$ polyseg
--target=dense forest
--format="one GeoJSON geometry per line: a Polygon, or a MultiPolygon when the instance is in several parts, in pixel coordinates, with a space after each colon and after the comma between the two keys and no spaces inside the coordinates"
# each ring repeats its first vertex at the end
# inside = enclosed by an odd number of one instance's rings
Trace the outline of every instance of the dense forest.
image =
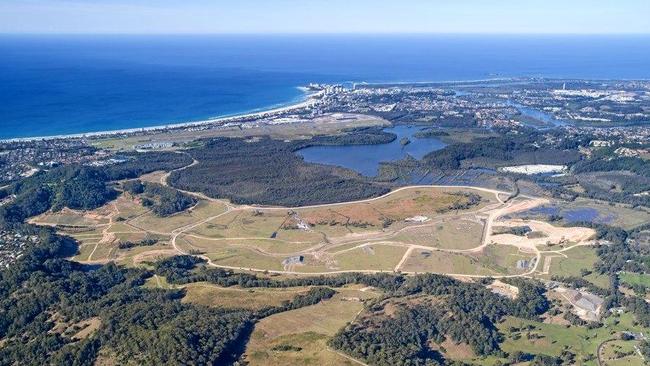
{"type": "Polygon", "coordinates": [[[491,168],[500,165],[533,164],[568,164],[576,161],[580,158],[577,150],[569,149],[560,149],[539,145],[541,134],[533,130],[523,130],[516,133],[504,133],[498,136],[479,138],[467,143],[456,143],[428,154],[424,157],[423,162],[434,169],[443,170],[459,169],[464,161],[474,159],[480,159],[482,167],[491,168]]]}
{"type": "Polygon", "coordinates": [[[415,295],[431,295],[440,300],[435,306],[418,305],[401,309],[395,317],[385,319],[370,326],[363,323],[355,323],[340,331],[331,342],[331,346],[375,365],[414,365],[440,361],[442,356],[429,350],[428,341],[433,340],[442,342],[446,336],[455,341],[468,343],[478,355],[494,354],[504,356],[499,347],[501,340],[494,324],[507,315],[533,319],[547,311],[550,303],[545,299],[543,286],[533,281],[522,279],[510,279],[510,283],[518,287],[521,295],[514,301],[493,293],[480,284],[464,283],[446,276],[431,274],[408,276],[396,274],[369,274],[352,273],[333,276],[301,277],[283,280],[277,280],[205,266],[205,260],[189,256],[178,256],[155,263],[155,272],[172,283],[209,282],[221,286],[264,287],[319,286],[339,287],[348,284],[360,284],[381,289],[386,293],[386,297],[401,297],[415,295]]]}
{"type": "Polygon", "coordinates": [[[650,196],[642,194],[650,190],[650,160],[634,157],[618,157],[608,148],[597,153],[589,159],[585,159],[573,165],[572,171],[576,176],[578,181],[585,191],[580,195],[601,200],[625,203],[633,205],[641,205],[650,206],[650,196]]]}
{"type": "Polygon", "coordinates": [[[321,135],[315,136],[308,140],[298,140],[293,142],[291,148],[293,151],[312,146],[353,145],[370,145],[390,143],[398,137],[394,134],[385,132],[380,128],[370,127],[368,128],[360,128],[348,130],[341,134],[333,135],[321,135]]]}
{"type": "Polygon", "coordinates": [[[532,319],[547,311],[550,305],[544,296],[544,287],[534,282],[521,279],[513,280],[513,285],[519,286],[521,296],[514,301],[495,294],[479,284],[462,283],[445,276],[433,275],[419,275],[406,280],[402,291],[408,294],[423,294],[435,296],[432,304],[424,304],[416,303],[411,306],[402,306],[394,316],[369,320],[372,324],[362,322],[352,324],[341,330],[330,343],[334,347],[374,365],[410,365],[441,364],[442,355],[430,350],[429,341],[433,340],[437,343],[441,343],[447,338],[470,345],[476,354],[505,356],[498,346],[502,340],[494,324],[505,316],[510,315],[532,319]]]}
{"type": "Polygon", "coordinates": [[[644,159],[637,157],[620,157],[612,158],[610,154],[607,157],[585,160],[577,164],[573,168],[574,172],[578,173],[600,171],[629,171],[645,177],[650,178],[650,162],[644,159]]]}
{"type": "Polygon", "coordinates": [[[444,137],[449,136],[449,133],[444,131],[440,129],[428,128],[429,129],[424,129],[415,133],[413,136],[417,138],[431,138],[444,137]]]}
{"type": "Polygon", "coordinates": [[[22,180],[9,187],[9,191],[17,196],[12,204],[0,208],[0,223],[22,223],[26,218],[40,214],[50,209],[58,210],[64,207],[87,210],[96,208],[115,198],[118,192],[109,183],[116,180],[136,178],[143,174],[155,171],[176,169],[190,164],[192,160],[189,156],[182,154],[163,152],[165,153],[134,153],[124,157],[129,159],[124,162],[102,167],[93,167],[77,165],[67,165],[40,172],[28,178],[22,180]]]}
{"type": "Polygon", "coordinates": [[[39,365],[46,364],[91,365],[99,358],[109,358],[119,363],[133,363],[145,365],[176,364],[230,364],[238,358],[255,321],[273,314],[315,304],[334,295],[335,291],[329,288],[315,287],[280,306],[264,308],[258,311],[214,308],[181,303],[185,291],[149,289],[141,287],[152,272],[141,269],[127,269],[111,264],[94,267],[85,266],[63,259],[76,251],[75,243],[46,229],[24,225],[13,228],[19,232],[40,235],[42,244],[30,248],[19,261],[0,273],[0,339],[5,340],[0,350],[0,364],[16,364],[39,365]],[[75,335],[84,328],[79,324],[92,319],[99,323],[94,331],[82,338],[75,335]]]}
{"type": "Polygon", "coordinates": [[[144,183],[139,180],[131,180],[123,183],[121,188],[133,195],[141,198],[143,206],[150,208],[153,213],[160,217],[166,217],[185,210],[195,205],[198,201],[195,197],[172,188],[156,183],[146,182],[144,183]]]}
{"type": "MultiPolygon", "coordinates": [[[[266,138],[253,142],[248,142],[242,139],[219,138],[205,142],[205,146],[187,151],[191,156],[200,162],[199,164],[171,174],[168,180],[172,186],[184,190],[200,192],[215,198],[227,198],[236,203],[245,204],[260,204],[294,206],[325,203],[351,201],[380,195],[387,192],[388,188],[374,184],[355,173],[344,169],[328,166],[305,163],[294,151],[299,146],[295,144],[266,138]]],[[[301,146],[305,146],[311,142],[304,142],[301,146]]]]}
{"type": "Polygon", "coordinates": [[[151,273],[143,270],[129,270],[110,264],[95,268],[83,266],[63,259],[77,248],[71,240],[54,234],[47,229],[23,225],[13,230],[39,235],[41,244],[28,249],[19,261],[0,273],[0,338],[5,340],[0,352],[0,364],[25,364],[32,365],[51,364],[92,365],[101,352],[114,359],[152,365],[163,364],[181,364],[189,362],[215,364],[228,358],[233,342],[249,330],[255,315],[245,311],[213,309],[180,303],[183,291],[148,290],[140,286],[151,273]],[[100,323],[95,332],[83,339],[73,337],[79,329],[74,325],[89,319],[98,319],[100,323]]]}
{"type": "MultiPolygon", "coordinates": [[[[85,266],[66,260],[77,248],[72,239],[56,235],[52,230],[23,224],[25,219],[53,208],[94,209],[115,198],[120,189],[112,182],[129,178],[120,188],[136,196],[158,216],[169,216],[195,205],[196,198],[163,185],[138,181],[139,175],[160,170],[169,171],[190,165],[195,158],[200,163],[170,176],[172,186],[242,203],[280,204],[289,206],[352,200],[383,194],[388,188],[344,169],[305,163],[294,151],[310,145],[377,144],[393,141],[396,136],[377,129],[362,129],[336,136],[317,137],[292,143],[273,140],[213,139],[186,153],[125,153],[124,162],[102,167],[68,165],[40,172],[0,191],[0,198],[13,193],[16,199],[0,208],[0,228],[40,237],[39,244],[27,249],[16,263],[0,273],[0,364],[57,364],[90,365],[100,358],[146,365],[171,364],[228,364],[237,360],[256,320],[330,299],[339,287],[351,284],[376,287],[385,295],[366,309],[380,314],[387,299],[424,299],[407,304],[391,316],[379,316],[371,320],[363,317],[339,331],[329,346],[374,365],[431,365],[448,363],[442,354],[432,349],[430,341],[440,343],[446,339],[469,345],[475,354],[506,357],[513,362],[531,361],[533,365],[572,363],[568,353],[566,359],[515,353],[507,356],[501,349],[502,338],[495,325],[507,316],[536,319],[550,308],[542,285],[526,278],[503,280],[519,288],[520,295],[515,301],[493,293],[484,287],[491,280],[470,284],[440,275],[363,274],[359,273],[279,279],[209,267],[201,257],[177,256],[146,265],[148,269],[127,269],[113,265],[85,266]],[[254,310],[210,308],[181,302],[185,291],[143,288],[144,282],[154,274],[165,277],[169,283],[181,285],[203,281],[225,287],[238,286],[243,288],[311,286],[310,290],[280,305],[254,310]],[[86,321],[97,321],[96,329],[85,337],[75,337],[86,321]]],[[[628,171],[648,178],[648,163],[635,158],[602,159],[598,156],[580,161],[573,145],[550,149],[538,146],[538,134],[531,132],[478,139],[471,143],[457,143],[426,156],[423,163],[436,169],[457,169],[470,159],[491,163],[540,163],[571,164],[576,173],[584,174],[612,169],[628,171]]],[[[599,259],[593,270],[610,277],[610,288],[601,288],[578,276],[553,277],[558,281],[607,297],[606,307],[626,306],[643,326],[650,326],[650,305],[641,297],[648,289],[638,285],[634,295],[624,295],[619,288],[619,272],[650,273],[650,250],[628,243],[629,232],[617,228],[587,223],[597,229],[599,238],[613,243],[596,248],[599,259]]],[[[148,237],[140,243],[122,242],[123,249],[156,243],[148,237]]],[[[469,205],[478,203],[480,196],[469,194],[469,205]]],[[[525,234],[525,227],[510,229],[525,234]]],[[[420,137],[438,136],[435,131],[420,137]]]]}

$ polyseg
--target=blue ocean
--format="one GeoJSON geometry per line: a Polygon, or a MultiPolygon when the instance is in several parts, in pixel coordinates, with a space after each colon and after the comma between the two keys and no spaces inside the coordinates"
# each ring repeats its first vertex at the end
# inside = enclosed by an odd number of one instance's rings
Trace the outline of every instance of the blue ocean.
{"type": "Polygon", "coordinates": [[[312,82],[339,82],[358,81],[377,82],[469,80],[524,76],[608,79],[650,79],[650,36],[552,36],[378,35],[242,36],[71,36],[1,35],[0,40],[0,138],[42,136],[133,128],[201,120],[212,117],[231,115],[288,104],[305,97],[297,87],[312,82]]]}

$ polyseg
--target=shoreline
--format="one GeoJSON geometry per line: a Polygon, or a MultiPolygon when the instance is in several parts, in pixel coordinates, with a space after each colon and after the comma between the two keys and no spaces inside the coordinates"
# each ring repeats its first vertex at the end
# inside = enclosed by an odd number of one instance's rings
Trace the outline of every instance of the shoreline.
{"type": "MultiPolygon", "coordinates": [[[[254,119],[263,118],[270,114],[280,113],[311,106],[314,102],[316,97],[321,95],[323,91],[311,91],[308,86],[296,86],[295,88],[301,91],[304,94],[285,104],[274,105],[237,113],[193,121],[179,122],[142,127],[138,127],[123,129],[94,131],[75,133],[51,135],[7,138],[0,138],[0,144],[7,143],[23,142],[46,141],[54,140],[110,137],[119,135],[160,131],[182,128],[206,126],[212,124],[233,122],[242,119],[254,119]]],[[[377,86],[381,85],[392,86],[434,84],[434,83],[445,84],[461,83],[465,82],[474,83],[497,81],[517,80],[519,78],[509,77],[502,78],[492,78],[468,80],[446,81],[418,81],[414,82],[406,81],[380,82],[357,82],[353,81],[345,82],[353,85],[360,85],[377,86]]]]}
{"type": "MultiPolygon", "coordinates": [[[[7,138],[0,138],[0,144],[22,142],[44,141],[70,139],[97,138],[108,138],[122,135],[153,132],[195,127],[207,126],[213,124],[223,124],[231,122],[239,122],[243,120],[253,120],[271,117],[272,115],[300,109],[313,105],[324,92],[324,90],[315,91],[304,85],[294,87],[304,94],[287,102],[236,113],[196,120],[197,121],[178,122],[142,127],[63,134],[7,138]]],[[[381,82],[351,81],[343,82],[354,86],[397,87],[407,85],[430,85],[476,84],[494,82],[517,82],[536,79],[548,81],[650,81],[650,79],[641,79],[637,78],[631,79],[593,79],[550,77],[514,76],[510,77],[501,77],[461,80],[427,81],[391,81],[381,82]]]]}
{"type": "Polygon", "coordinates": [[[310,92],[308,88],[304,86],[299,86],[295,88],[303,92],[303,95],[284,104],[264,107],[239,113],[194,121],[182,122],[124,129],[87,132],[55,135],[0,139],[0,143],[30,142],[82,138],[93,138],[108,137],[141,132],[150,132],[170,130],[181,128],[206,126],[212,124],[233,122],[245,119],[258,119],[267,117],[273,114],[283,113],[311,106],[315,103],[316,99],[323,92],[310,92]]]}

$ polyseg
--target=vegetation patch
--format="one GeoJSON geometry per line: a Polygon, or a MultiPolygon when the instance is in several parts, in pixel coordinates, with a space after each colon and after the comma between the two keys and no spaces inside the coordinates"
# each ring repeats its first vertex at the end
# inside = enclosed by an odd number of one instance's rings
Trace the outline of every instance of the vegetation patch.
{"type": "Polygon", "coordinates": [[[357,200],[386,193],[388,189],[369,182],[352,172],[338,168],[306,163],[293,151],[298,147],[290,143],[264,138],[256,142],[248,142],[242,139],[229,139],[219,138],[207,142],[204,147],[187,151],[200,163],[180,172],[173,172],[169,178],[170,184],[181,189],[203,193],[213,198],[227,198],[236,203],[249,204],[254,203],[293,206],[357,200]]]}
{"type": "Polygon", "coordinates": [[[134,195],[138,195],[141,201],[143,206],[148,208],[156,215],[160,217],[166,217],[185,210],[193,206],[198,202],[196,198],[187,194],[178,191],[172,188],[167,187],[160,184],[148,182],[142,183],[140,180],[126,181],[123,185],[124,190],[134,195]]]}

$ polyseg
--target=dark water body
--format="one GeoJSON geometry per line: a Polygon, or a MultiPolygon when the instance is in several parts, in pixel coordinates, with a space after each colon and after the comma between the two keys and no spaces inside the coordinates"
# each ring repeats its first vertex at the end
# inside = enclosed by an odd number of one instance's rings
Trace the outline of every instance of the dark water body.
{"type": "Polygon", "coordinates": [[[439,150],[447,145],[435,138],[416,138],[412,136],[421,129],[410,126],[394,126],[383,130],[398,136],[392,143],[373,145],[318,146],[302,149],[297,152],[308,162],[340,166],[351,169],[365,176],[372,177],[377,175],[380,163],[403,159],[409,155],[417,159],[422,159],[428,152],[439,150]],[[411,142],[403,147],[400,141],[403,138],[408,138],[411,142]]]}
{"type": "Polygon", "coordinates": [[[469,35],[331,36],[11,36],[0,36],[0,138],[64,134],[151,126],[235,114],[290,103],[304,96],[295,87],[314,82],[336,82],[359,81],[377,82],[469,80],[524,76],[610,79],[617,78],[650,78],[650,36],[473,36],[469,35]]]}
{"type": "Polygon", "coordinates": [[[525,212],[521,216],[532,215],[542,215],[546,216],[557,215],[562,216],[564,220],[569,223],[584,222],[589,222],[602,224],[606,224],[611,222],[616,218],[610,214],[609,215],[601,214],[598,210],[591,207],[581,207],[569,209],[563,209],[557,206],[541,206],[525,212]]]}

